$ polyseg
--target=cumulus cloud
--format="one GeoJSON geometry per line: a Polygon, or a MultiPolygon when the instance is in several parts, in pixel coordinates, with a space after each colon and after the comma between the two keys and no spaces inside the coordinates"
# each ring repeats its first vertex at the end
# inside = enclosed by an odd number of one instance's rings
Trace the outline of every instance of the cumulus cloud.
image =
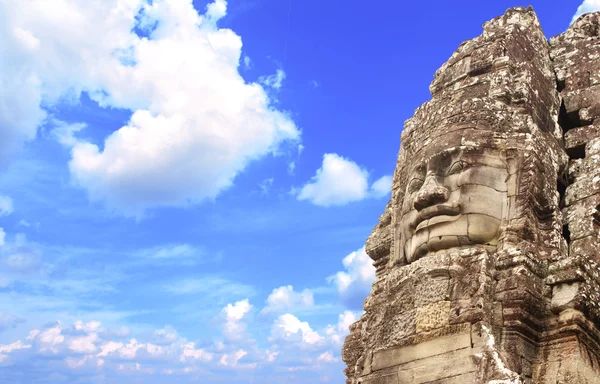
{"type": "Polygon", "coordinates": [[[584,0],[582,4],[578,7],[576,12],[574,16],[572,18],[571,23],[572,23],[580,16],[586,13],[591,12],[600,11],[600,0],[584,0]]]}
{"type": "Polygon", "coordinates": [[[279,366],[284,366],[289,371],[306,371],[323,372],[324,366],[328,366],[341,362],[340,354],[343,341],[349,332],[348,326],[358,318],[358,314],[350,311],[346,311],[339,315],[337,324],[331,324],[323,329],[316,329],[308,323],[289,313],[279,316],[273,323],[269,340],[273,343],[270,349],[267,361],[276,360],[279,366]]]}
{"type": "Polygon", "coordinates": [[[358,309],[362,308],[363,301],[369,294],[372,283],[375,281],[375,269],[372,265],[372,261],[366,253],[364,246],[358,250],[351,253],[345,257],[342,261],[345,270],[338,272],[327,280],[334,283],[338,291],[342,303],[351,309],[358,309]]]}
{"type": "Polygon", "coordinates": [[[345,336],[349,334],[349,329],[350,325],[357,321],[359,317],[357,314],[351,311],[345,311],[339,315],[338,321],[337,325],[330,325],[326,328],[325,333],[331,340],[335,344],[341,346],[344,340],[345,336]]]}
{"type": "Polygon", "coordinates": [[[324,340],[322,336],[311,328],[308,322],[302,322],[295,316],[290,313],[279,316],[274,323],[272,329],[272,336],[273,340],[277,340],[289,342],[292,341],[300,341],[304,344],[309,345],[314,345],[323,341],[324,340]]]}
{"type": "Polygon", "coordinates": [[[192,360],[201,361],[205,362],[213,360],[213,354],[202,349],[198,349],[195,347],[195,343],[191,342],[184,345],[183,351],[180,357],[180,361],[187,361],[192,360]]]}
{"type": "Polygon", "coordinates": [[[219,364],[224,366],[237,368],[238,367],[243,368],[241,367],[248,368],[255,368],[257,364],[256,363],[252,363],[241,366],[238,362],[248,354],[248,352],[242,349],[236,351],[229,354],[224,354],[219,361],[219,364]]]}
{"type": "Polygon", "coordinates": [[[225,320],[223,327],[223,335],[229,340],[240,340],[246,338],[246,323],[244,318],[250,311],[253,308],[248,299],[239,301],[234,304],[229,304],[222,310],[225,320]]]}
{"type": "Polygon", "coordinates": [[[274,289],[267,299],[267,304],[261,312],[265,314],[274,313],[278,313],[290,310],[304,309],[314,306],[314,295],[312,291],[308,289],[305,289],[301,292],[295,292],[293,286],[289,285],[288,286],[284,286],[274,289]]]}
{"type": "MultiPolygon", "coordinates": [[[[125,341],[112,339],[103,330],[102,324],[94,321],[88,322],[77,321],[68,327],[58,323],[32,330],[26,340],[19,340],[0,346],[0,381],[17,373],[24,377],[23,370],[30,365],[37,368],[28,371],[26,382],[34,382],[48,378],[48,374],[60,374],[62,379],[58,380],[49,379],[49,382],[77,382],[76,377],[100,374],[109,381],[122,382],[168,382],[173,381],[159,375],[180,375],[180,382],[197,382],[198,377],[193,374],[202,373],[204,378],[210,382],[223,378],[230,372],[253,370],[261,366],[272,365],[279,352],[267,349],[262,351],[255,347],[241,348],[234,344],[206,343],[201,347],[178,334],[173,328],[167,328],[150,333],[153,340],[160,334],[161,341],[150,341],[133,338],[125,341]],[[47,364],[50,358],[53,364],[47,364]]],[[[229,314],[236,319],[241,319],[246,313],[247,305],[237,304],[230,307],[229,314]]],[[[257,382],[277,382],[269,380],[263,381],[260,377],[256,377],[257,382]]],[[[229,373],[231,380],[237,382],[234,374],[229,373]]],[[[269,377],[270,372],[263,371],[262,375],[269,377]]]]}
{"type": "MultiPolygon", "coordinates": [[[[257,83],[246,83],[239,73],[242,39],[231,30],[217,27],[219,20],[227,14],[227,1],[217,0],[208,5],[205,14],[198,14],[190,0],[174,1],[110,0],[101,2],[82,0],[47,2],[40,0],[25,3],[9,0],[0,11],[0,38],[5,43],[0,49],[0,56],[12,58],[1,62],[0,69],[7,79],[0,101],[0,126],[7,127],[0,136],[0,156],[13,152],[25,141],[34,137],[38,126],[47,121],[56,126],[55,135],[62,144],[71,147],[72,157],[69,167],[73,180],[87,191],[92,200],[103,201],[112,209],[129,216],[142,216],[147,209],[159,206],[183,206],[213,199],[233,184],[234,179],[250,162],[266,155],[279,153],[286,143],[298,143],[301,132],[285,112],[275,109],[264,87],[257,83]],[[49,118],[44,107],[64,102],[75,102],[84,91],[102,107],[124,108],[133,112],[126,125],[109,135],[102,145],[77,138],[75,133],[84,131],[82,123],[62,123],[49,118]],[[142,38],[134,32],[136,26],[149,35],[142,38]],[[81,30],[94,30],[95,34],[82,34],[81,30]]],[[[279,73],[265,80],[269,87],[280,87],[285,73],[279,73]]]]}
{"type": "MultiPolygon", "coordinates": [[[[58,322],[31,330],[27,338],[15,340],[0,346],[0,382],[18,373],[28,382],[37,382],[51,374],[60,375],[60,380],[49,379],[49,382],[77,382],[82,376],[89,377],[101,375],[108,381],[127,383],[132,382],[169,382],[173,380],[160,375],[178,375],[178,382],[197,382],[199,374],[211,383],[223,378],[233,383],[246,378],[250,369],[256,382],[277,383],[289,376],[277,376],[282,372],[312,372],[303,378],[311,382],[311,374],[319,375],[341,373],[340,367],[334,364],[340,363],[341,340],[347,334],[346,323],[353,319],[351,311],[339,316],[338,323],[321,330],[314,329],[309,324],[290,314],[279,316],[273,323],[268,348],[260,349],[256,343],[243,345],[239,342],[196,342],[188,340],[171,327],[154,330],[146,330],[134,337],[123,338],[105,330],[99,321],[77,321],[68,325],[58,322]]],[[[228,321],[235,322],[245,321],[252,306],[245,300],[228,305],[222,311],[228,321]]]]}
{"type": "Polygon", "coordinates": [[[329,206],[342,205],[372,197],[377,198],[387,195],[391,189],[387,189],[388,185],[391,187],[391,176],[385,176],[376,181],[369,190],[369,173],[351,160],[333,153],[324,154],[322,166],[317,171],[315,176],[306,184],[300,189],[297,196],[298,200],[307,200],[316,205],[325,207],[329,206]]]}

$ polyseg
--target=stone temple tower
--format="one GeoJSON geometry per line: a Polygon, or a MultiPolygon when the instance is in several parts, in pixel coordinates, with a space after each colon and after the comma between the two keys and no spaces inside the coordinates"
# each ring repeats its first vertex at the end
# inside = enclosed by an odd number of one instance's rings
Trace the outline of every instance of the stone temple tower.
{"type": "Polygon", "coordinates": [[[600,383],[600,181],[600,12],[581,16],[566,32],[548,41],[532,8],[517,7],[483,25],[483,35],[464,43],[437,72],[430,87],[432,99],[419,107],[405,124],[392,187],[392,196],[365,246],[377,270],[377,278],[364,305],[365,314],[351,328],[342,350],[348,384],[403,384],[600,383]]]}

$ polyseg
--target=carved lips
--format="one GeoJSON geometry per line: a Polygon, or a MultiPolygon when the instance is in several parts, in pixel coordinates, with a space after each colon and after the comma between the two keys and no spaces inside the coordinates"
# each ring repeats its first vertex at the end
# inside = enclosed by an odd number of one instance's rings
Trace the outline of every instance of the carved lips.
{"type": "Polygon", "coordinates": [[[413,233],[421,229],[437,223],[448,222],[455,221],[461,214],[460,205],[456,204],[457,205],[440,204],[423,209],[417,214],[410,224],[410,229],[413,233]],[[434,220],[429,220],[434,218],[434,220]]]}

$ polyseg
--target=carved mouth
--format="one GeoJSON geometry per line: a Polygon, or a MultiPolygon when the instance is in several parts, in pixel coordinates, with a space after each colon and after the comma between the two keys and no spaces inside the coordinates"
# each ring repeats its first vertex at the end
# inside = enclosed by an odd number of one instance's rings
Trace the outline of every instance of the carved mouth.
{"type": "Polygon", "coordinates": [[[437,205],[435,206],[429,207],[419,212],[410,225],[410,229],[413,231],[417,231],[430,225],[445,222],[449,222],[457,220],[460,214],[460,205],[437,205]],[[435,218],[434,222],[427,222],[427,220],[435,218]]]}

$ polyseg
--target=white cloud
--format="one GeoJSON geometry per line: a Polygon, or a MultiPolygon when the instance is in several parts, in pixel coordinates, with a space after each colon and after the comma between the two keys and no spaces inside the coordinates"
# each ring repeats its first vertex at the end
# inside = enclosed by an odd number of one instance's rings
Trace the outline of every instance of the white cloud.
{"type": "Polygon", "coordinates": [[[384,196],[383,190],[386,186],[386,181],[389,176],[384,176],[375,182],[369,192],[369,173],[351,160],[340,156],[334,153],[324,154],[322,166],[317,170],[316,174],[309,183],[305,184],[300,190],[297,196],[298,200],[308,200],[314,204],[320,206],[326,206],[342,205],[372,197],[378,198],[384,196]]]}
{"type": "Polygon", "coordinates": [[[96,342],[98,339],[97,333],[91,333],[84,336],[72,338],[69,342],[68,347],[71,351],[82,354],[87,354],[94,353],[97,349],[96,342]]]}
{"type": "Polygon", "coordinates": [[[154,331],[153,336],[153,343],[160,345],[167,345],[171,344],[177,340],[179,336],[175,329],[167,325],[165,328],[154,331]]]}
{"type": "Polygon", "coordinates": [[[238,365],[239,360],[240,360],[248,354],[246,350],[241,349],[229,354],[224,354],[219,361],[219,364],[226,366],[229,366],[234,367],[238,365]]]}
{"type": "Polygon", "coordinates": [[[278,90],[281,88],[286,77],[285,73],[282,69],[278,69],[275,74],[268,76],[263,76],[259,78],[259,82],[265,86],[271,88],[278,90]]]}
{"type": "Polygon", "coordinates": [[[267,304],[261,312],[266,313],[275,313],[300,309],[309,308],[314,306],[314,296],[312,291],[308,289],[305,289],[301,292],[295,292],[292,285],[284,286],[274,289],[267,299],[267,304]]]}
{"type": "Polygon", "coordinates": [[[205,362],[213,360],[213,354],[206,351],[202,349],[196,349],[194,342],[186,343],[180,356],[180,361],[196,360],[205,362]]]}
{"type": "Polygon", "coordinates": [[[372,264],[372,261],[366,253],[364,246],[358,250],[351,253],[342,260],[345,270],[337,273],[329,278],[335,285],[343,303],[350,308],[355,309],[361,308],[364,300],[369,294],[372,283],[375,281],[375,269],[372,264]]]}
{"type": "Polygon", "coordinates": [[[344,311],[343,313],[339,315],[339,319],[337,328],[340,333],[350,334],[349,333],[349,327],[358,320],[358,318],[356,314],[350,311],[344,311]]]}
{"type": "Polygon", "coordinates": [[[392,175],[387,175],[380,178],[373,183],[371,187],[371,194],[375,197],[382,197],[386,196],[391,193],[392,181],[392,175]]]}
{"type": "MultiPolygon", "coordinates": [[[[96,321],[77,321],[70,326],[62,326],[60,322],[45,328],[32,330],[27,340],[18,340],[6,345],[0,345],[0,362],[4,376],[19,373],[26,382],[36,382],[51,375],[60,375],[70,382],[76,382],[75,377],[101,374],[107,381],[124,382],[148,382],[148,375],[180,375],[177,381],[184,383],[198,381],[197,374],[208,374],[208,380],[216,372],[220,377],[234,381],[247,375],[239,370],[252,370],[255,382],[279,382],[277,377],[273,378],[272,373],[290,368],[294,371],[322,374],[330,368],[340,369],[332,363],[340,362],[339,350],[342,344],[332,343],[330,338],[324,336],[291,314],[281,315],[273,325],[271,341],[276,342],[267,349],[259,349],[257,345],[223,342],[204,342],[200,345],[178,335],[177,331],[169,327],[151,332],[146,330],[142,333],[159,342],[152,342],[143,338],[131,338],[127,341],[116,341],[114,336],[103,331],[102,324],[96,321]],[[50,357],[52,364],[47,365],[50,357]]],[[[228,319],[235,321],[244,320],[248,313],[250,305],[241,301],[223,309],[228,319]]],[[[155,376],[158,381],[173,381],[155,376]]],[[[305,378],[310,381],[310,375],[305,378]]]]}
{"type": "Polygon", "coordinates": [[[239,301],[234,304],[229,304],[221,311],[225,318],[225,322],[223,328],[223,335],[229,340],[240,340],[246,337],[246,325],[243,320],[245,315],[249,313],[252,308],[252,306],[247,299],[239,301]]]}
{"type": "Polygon", "coordinates": [[[70,124],[63,121],[58,120],[54,119],[53,121],[54,129],[52,130],[52,134],[57,141],[61,144],[66,147],[71,148],[76,145],[79,141],[75,136],[76,133],[82,130],[86,127],[86,124],[80,123],[76,123],[70,124]]]}
{"type": "Polygon", "coordinates": [[[6,361],[9,357],[8,355],[14,351],[31,348],[31,345],[23,343],[20,340],[7,345],[0,345],[0,363],[5,363],[6,361]]]}
{"type": "Polygon", "coordinates": [[[343,342],[345,337],[350,333],[349,330],[350,325],[357,321],[359,317],[357,314],[351,311],[345,311],[339,315],[338,322],[336,326],[330,325],[326,328],[325,333],[335,345],[341,346],[343,342]]]}
{"type": "Polygon", "coordinates": [[[6,237],[6,233],[3,228],[0,227],[0,247],[4,246],[5,244],[6,237]]]}
{"type": "Polygon", "coordinates": [[[0,195],[0,217],[9,215],[14,212],[12,211],[14,210],[13,203],[12,199],[9,197],[0,195]]]}
{"type": "Polygon", "coordinates": [[[295,316],[289,313],[280,316],[275,320],[272,331],[273,338],[276,340],[285,340],[292,341],[297,338],[293,336],[300,336],[302,342],[309,345],[313,345],[323,341],[323,337],[311,328],[308,322],[302,322],[295,316]]]}
{"type": "MultiPolygon", "coordinates": [[[[238,72],[242,43],[241,38],[231,30],[217,27],[217,22],[227,14],[227,1],[219,0],[209,4],[204,15],[198,14],[190,0],[145,2],[141,0],[74,1],[58,0],[51,4],[43,0],[22,1],[8,0],[0,10],[0,56],[11,59],[1,61],[0,68],[6,79],[0,99],[0,126],[7,127],[0,135],[0,156],[13,152],[25,141],[35,136],[37,127],[46,120],[47,113],[41,105],[52,106],[64,101],[75,102],[83,90],[103,107],[125,108],[133,112],[128,124],[109,135],[102,146],[76,138],[73,134],[83,125],[59,125],[55,133],[63,144],[72,146],[72,157],[69,167],[74,181],[87,190],[91,199],[105,202],[107,206],[125,215],[140,217],[149,208],[160,206],[185,206],[216,198],[251,161],[278,152],[285,143],[300,141],[300,131],[284,112],[274,109],[265,89],[257,83],[247,84],[238,72]],[[136,25],[149,33],[149,38],[141,38],[132,31],[136,25]],[[94,34],[83,34],[82,30],[93,30],[94,34]]],[[[282,75],[276,74],[270,86],[279,86],[282,75]]]]}
{"type": "Polygon", "coordinates": [[[42,331],[38,330],[34,330],[30,332],[27,339],[35,343],[39,352],[46,353],[57,354],[59,351],[65,338],[66,337],[62,334],[62,330],[60,324],[56,324],[56,325],[50,328],[46,329],[42,331]]]}
{"type": "Polygon", "coordinates": [[[211,19],[215,21],[216,21],[222,18],[226,15],[227,11],[227,1],[225,0],[215,0],[215,1],[207,6],[207,11],[206,15],[211,19]]]}
{"type": "Polygon", "coordinates": [[[82,321],[75,321],[74,324],[74,328],[77,330],[88,332],[95,332],[101,329],[101,323],[97,321],[93,321],[85,323],[82,321]]]}
{"type": "Polygon", "coordinates": [[[600,0],[584,0],[582,4],[578,7],[576,12],[571,21],[572,24],[577,18],[583,14],[590,12],[600,11],[600,0]]]}
{"type": "Polygon", "coordinates": [[[318,362],[327,363],[333,363],[339,361],[339,359],[335,358],[332,354],[331,352],[325,352],[321,354],[320,354],[318,358],[317,359],[318,362]]]}

